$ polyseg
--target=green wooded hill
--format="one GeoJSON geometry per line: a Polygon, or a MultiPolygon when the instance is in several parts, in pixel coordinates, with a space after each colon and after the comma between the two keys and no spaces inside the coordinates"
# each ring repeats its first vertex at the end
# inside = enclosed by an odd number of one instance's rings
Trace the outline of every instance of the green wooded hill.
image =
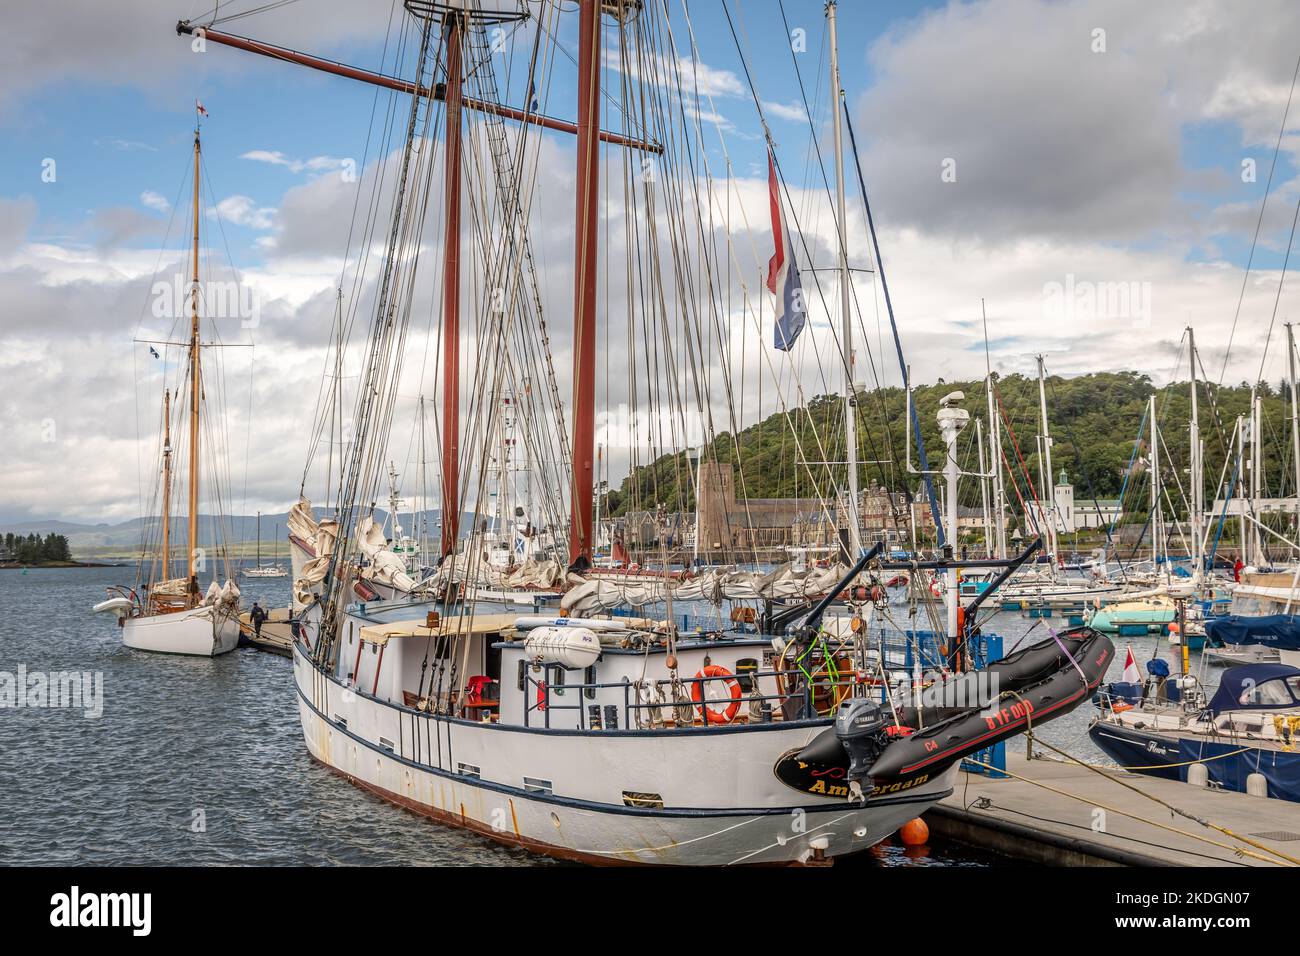
{"type": "MultiPolygon", "coordinates": [[[[1091,497],[1118,498],[1137,441],[1138,461],[1146,456],[1151,423],[1142,424],[1150,395],[1156,390],[1162,478],[1169,498],[1180,513],[1187,482],[1190,387],[1186,381],[1154,390],[1149,376],[1128,372],[1047,378],[1046,389],[1054,471],[1067,471],[1080,508],[1091,497]]],[[[820,395],[805,407],[775,414],[735,435],[723,432],[703,448],[704,460],[736,464],[737,497],[814,497],[845,481],[846,467],[819,464],[845,460],[841,397],[820,395]]],[[[860,485],[880,484],[894,491],[919,488],[920,479],[907,473],[905,465],[906,398],[901,387],[861,392],[857,400],[860,485]]],[[[681,453],[663,455],[650,464],[635,468],[618,489],[607,489],[601,513],[614,515],[661,506],[669,512],[695,509],[689,458],[681,453]]],[[[996,388],[1002,408],[1004,453],[1023,496],[1030,497],[1020,463],[1038,483],[1039,380],[1016,374],[997,379],[996,388]]],[[[1228,480],[1237,459],[1233,432],[1238,415],[1249,415],[1251,387],[1248,383],[1222,388],[1202,383],[1199,392],[1199,420],[1204,449],[1207,507],[1211,506],[1226,456],[1230,456],[1228,480]]],[[[918,386],[913,393],[931,467],[941,467],[943,447],[935,417],[942,397],[960,389],[973,419],[958,440],[963,470],[978,471],[975,418],[987,425],[986,386],[980,380],[918,386]]],[[[1260,383],[1257,387],[1262,398],[1265,495],[1293,494],[1289,387],[1260,383]]],[[[1149,490],[1144,468],[1138,467],[1125,490],[1126,511],[1145,513],[1149,490]]],[[[974,506],[981,501],[978,481],[962,481],[962,502],[974,506]]],[[[1007,495],[1014,512],[1021,510],[1008,480],[1007,495]]]]}

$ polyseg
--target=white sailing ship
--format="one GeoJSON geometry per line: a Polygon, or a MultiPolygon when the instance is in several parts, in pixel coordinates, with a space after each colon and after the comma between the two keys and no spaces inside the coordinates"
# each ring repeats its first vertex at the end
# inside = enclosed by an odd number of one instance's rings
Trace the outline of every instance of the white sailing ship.
{"type": "MultiPolygon", "coordinates": [[[[681,131],[683,84],[658,11],[636,0],[577,0],[578,122],[555,120],[538,111],[531,74],[524,109],[506,106],[496,90],[490,30],[535,16],[538,42],[529,69],[546,68],[564,6],[405,0],[407,38],[417,51],[415,77],[404,81],[224,34],[215,21],[204,26],[204,39],[411,93],[380,287],[356,391],[351,434],[332,488],[333,514],[318,516],[304,497],[288,515],[294,577],[294,684],[306,746],[314,758],[355,784],[417,813],[528,850],[587,862],[690,865],[810,862],[869,848],[951,792],[959,758],[988,740],[1023,729],[1027,709],[990,732],[972,707],[952,718],[917,707],[912,728],[901,725],[888,676],[865,628],[877,590],[850,586],[874,569],[878,547],[862,554],[856,515],[849,525],[851,568],[783,567],[769,573],[720,568],[686,578],[669,570],[636,581],[595,574],[596,434],[601,143],[664,161],[663,178],[646,178],[625,193],[628,266],[654,293],[627,309],[644,309],[648,327],[680,321],[687,334],[701,334],[700,314],[671,286],[684,265],[667,245],[692,240],[701,223],[683,213],[676,190],[695,179],[664,141],[681,131]],[[437,571],[418,581],[374,514],[398,388],[414,260],[435,180],[434,155],[443,171],[441,344],[441,549],[437,571]],[[525,134],[539,127],[576,133],[572,428],[560,404],[527,233],[538,147],[525,134]],[[546,532],[555,534],[568,505],[566,560],[513,559],[521,528],[505,490],[514,432],[533,444],[546,532]],[[474,202],[475,275],[483,275],[476,362],[464,361],[460,330],[463,179],[474,202]],[[640,65],[623,64],[625,134],[601,130],[602,71],[636,49],[640,65]],[[690,599],[711,606],[719,623],[706,631],[680,628],[674,610],[690,599]],[[498,519],[460,533],[460,514],[482,511],[495,469],[498,519]],[[757,631],[756,603],[788,600],[780,633],[757,631]],[[473,409],[461,412],[461,369],[474,370],[473,409]],[[469,163],[461,140],[467,125],[489,161],[469,163]],[[521,396],[517,422],[502,428],[502,398],[521,396]],[[834,626],[821,626],[827,607],[843,594],[848,598],[834,626]],[[462,418],[468,419],[469,453],[460,448],[462,418]],[[517,137],[504,132],[504,119],[521,124],[517,137]],[[629,617],[624,603],[656,613],[629,617]],[[427,131],[441,128],[441,150],[427,131]],[[653,205],[672,196],[667,214],[653,205]]],[[[841,155],[836,161],[843,335],[852,332],[841,155]]],[[[1036,647],[1034,681],[1087,679],[1078,665],[1065,666],[1054,647],[1036,647]]],[[[836,56],[836,3],[826,4],[834,127],[839,147],[842,93],[836,56]]],[[[851,361],[844,364],[849,501],[857,482],[851,361]]],[[[1087,698],[1085,685],[1053,692],[1036,723],[1087,698]]],[[[970,632],[951,612],[957,668],[970,632]]],[[[770,172],[775,222],[785,223],[774,160],[770,172]]],[[[694,248],[706,275],[718,275],[718,252],[694,248]]],[[[940,414],[953,443],[964,422],[950,407],[940,414]]],[[[956,465],[949,470],[952,533],[956,533],[956,465]]],[[[828,463],[817,496],[834,503],[828,463]]],[[[628,391],[641,396],[649,387],[629,374],[628,391]]],[[[709,303],[714,280],[705,278],[699,293],[709,303]]],[[[671,352],[654,334],[645,348],[671,352]]],[[[1104,669],[1108,642],[1091,657],[1104,669]]],[[[777,257],[794,253],[788,235],[777,257]]]]}

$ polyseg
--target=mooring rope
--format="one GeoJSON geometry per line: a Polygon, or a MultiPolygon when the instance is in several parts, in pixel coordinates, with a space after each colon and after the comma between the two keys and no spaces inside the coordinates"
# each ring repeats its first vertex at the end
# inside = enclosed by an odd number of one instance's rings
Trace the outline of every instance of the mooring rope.
{"type": "Polygon", "coordinates": [[[1241,841],[1280,858],[1290,864],[1300,866],[1300,860],[1251,839],[1173,805],[1162,799],[1099,768],[1091,766],[1053,745],[1039,739],[1038,742],[1049,749],[1121,786],[1126,788],[1163,806],[1171,812],[1222,833],[1232,839],[1241,841]]]}
{"type": "MultiPolygon", "coordinates": [[[[1277,866],[1277,861],[1242,848],[1221,843],[1212,839],[1133,814],[1081,796],[1056,788],[1044,783],[1024,777],[1012,771],[1002,769],[969,756],[963,759],[968,762],[1071,799],[1174,833],[1227,850],[1237,855],[1245,855],[1277,866]]],[[[1281,856],[1292,866],[1300,863],[1266,847],[1260,847],[1268,852],[1281,856]]],[[[1205,821],[1196,820],[1204,825],[1214,826],[1205,821]]],[[[1250,842],[1232,834],[1228,834],[1235,838],[1250,842]]]]}

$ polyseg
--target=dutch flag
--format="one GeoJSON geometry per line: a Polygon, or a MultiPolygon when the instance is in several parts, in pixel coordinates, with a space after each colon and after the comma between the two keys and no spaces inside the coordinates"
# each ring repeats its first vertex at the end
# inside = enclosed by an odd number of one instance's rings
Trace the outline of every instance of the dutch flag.
{"type": "Polygon", "coordinates": [[[799,274],[793,253],[793,247],[780,200],[778,183],[773,156],[769,149],[769,197],[775,250],[768,266],[767,287],[776,297],[774,344],[776,348],[787,351],[792,348],[806,321],[806,310],[799,274]]]}

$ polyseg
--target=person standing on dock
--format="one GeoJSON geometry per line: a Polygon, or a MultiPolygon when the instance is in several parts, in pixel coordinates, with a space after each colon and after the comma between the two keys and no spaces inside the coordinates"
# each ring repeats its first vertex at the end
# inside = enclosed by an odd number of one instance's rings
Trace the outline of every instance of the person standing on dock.
{"type": "Polygon", "coordinates": [[[255,601],[250,612],[250,621],[253,623],[255,638],[260,640],[260,633],[263,622],[267,619],[267,612],[255,601]]]}

